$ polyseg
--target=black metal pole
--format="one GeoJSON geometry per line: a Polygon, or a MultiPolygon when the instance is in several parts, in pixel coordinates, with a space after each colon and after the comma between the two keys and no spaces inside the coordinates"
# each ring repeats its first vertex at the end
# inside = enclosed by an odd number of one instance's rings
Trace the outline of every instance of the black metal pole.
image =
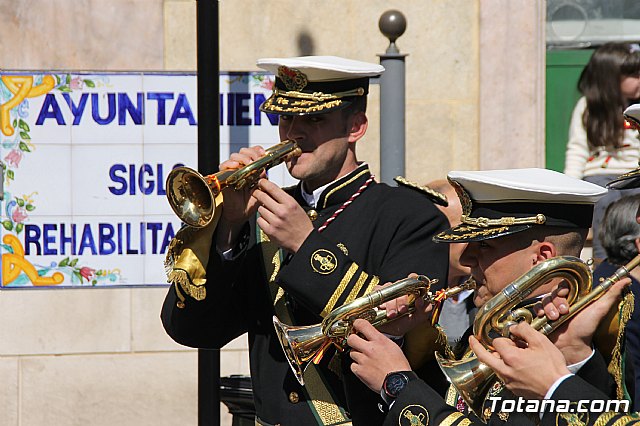
{"type": "MultiPolygon", "coordinates": [[[[199,172],[206,175],[216,171],[220,162],[219,144],[219,39],[218,0],[197,0],[196,4],[197,48],[197,88],[198,110],[198,168],[199,172]]],[[[198,426],[220,425],[220,359],[219,350],[198,349],[198,426]]]]}

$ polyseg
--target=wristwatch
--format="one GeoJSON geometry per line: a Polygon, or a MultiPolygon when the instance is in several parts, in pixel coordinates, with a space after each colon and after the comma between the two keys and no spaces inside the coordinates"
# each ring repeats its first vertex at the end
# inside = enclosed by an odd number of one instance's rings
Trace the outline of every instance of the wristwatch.
{"type": "Polygon", "coordinates": [[[408,383],[418,378],[416,374],[412,371],[399,371],[397,372],[391,372],[385,377],[380,394],[382,398],[388,406],[396,399],[402,390],[406,387],[408,383]]]}

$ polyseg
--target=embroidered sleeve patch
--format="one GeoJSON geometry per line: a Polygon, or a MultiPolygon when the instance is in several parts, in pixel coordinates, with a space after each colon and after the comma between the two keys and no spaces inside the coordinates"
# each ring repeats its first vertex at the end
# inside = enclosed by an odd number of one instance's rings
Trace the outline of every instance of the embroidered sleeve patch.
{"type": "Polygon", "coordinates": [[[324,275],[332,273],[337,267],[337,259],[335,255],[330,251],[325,249],[317,249],[311,256],[310,262],[313,269],[316,272],[324,275]]]}
{"type": "Polygon", "coordinates": [[[423,407],[419,405],[411,405],[404,408],[401,412],[399,416],[399,426],[427,426],[429,422],[429,416],[427,410],[423,407]]]}

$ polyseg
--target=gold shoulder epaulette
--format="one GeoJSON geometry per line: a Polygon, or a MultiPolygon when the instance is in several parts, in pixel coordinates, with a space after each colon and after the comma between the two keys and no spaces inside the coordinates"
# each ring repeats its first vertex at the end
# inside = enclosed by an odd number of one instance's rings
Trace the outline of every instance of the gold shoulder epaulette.
{"type": "Polygon", "coordinates": [[[393,179],[399,184],[416,190],[417,190],[427,195],[435,203],[447,207],[448,205],[448,200],[446,196],[442,193],[432,189],[427,186],[422,186],[416,183],[410,181],[401,176],[398,176],[393,179]]]}

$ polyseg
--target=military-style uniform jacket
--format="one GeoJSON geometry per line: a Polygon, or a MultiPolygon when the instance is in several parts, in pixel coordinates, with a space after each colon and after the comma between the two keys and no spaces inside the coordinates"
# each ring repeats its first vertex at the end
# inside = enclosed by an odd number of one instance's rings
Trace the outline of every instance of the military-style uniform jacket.
{"type": "Polygon", "coordinates": [[[299,186],[287,190],[307,212],[315,228],[294,256],[279,250],[253,222],[247,228],[240,253],[233,261],[223,261],[213,250],[207,268],[207,297],[200,302],[187,297],[183,308],[177,307],[175,287],[170,288],[163,307],[162,318],[167,333],[179,343],[193,347],[218,348],[248,331],[251,373],[257,416],[264,423],[285,425],[338,424],[350,422],[349,408],[370,404],[371,410],[353,409],[354,413],[368,413],[364,419],[353,418],[353,424],[372,424],[369,420],[381,415],[376,405],[379,396],[367,389],[348,369],[348,356],[334,356],[327,352],[318,366],[310,365],[304,376],[306,386],[299,385],[287,362],[274,330],[272,318],[275,313],[283,323],[298,325],[318,324],[332,310],[371,291],[375,285],[404,278],[412,271],[445,282],[448,266],[448,247],[432,242],[432,236],[448,227],[447,221],[428,197],[411,188],[394,188],[372,181],[348,206],[343,206],[371,177],[367,164],[362,164],[356,170],[332,183],[324,190],[314,210],[305,204],[299,186]],[[345,381],[350,388],[346,394],[343,388],[345,381]],[[326,221],[337,213],[334,221],[326,221]]]}
{"type": "MultiPolygon", "coordinates": [[[[450,426],[481,425],[486,424],[473,414],[469,412],[468,408],[452,385],[443,397],[437,391],[425,381],[432,382],[437,372],[432,369],[426,374],[422,374],[418,371],[419,376],[425,378],[411,381],[401,392],[393,404],[384,422],[384,426],[404,426],[433,425],[450,426]]],[[[505,388],[502,383],[496,380],[488,395],[483,407],[483,412],[488,425],[501,425],[506,424],[519,425],[535,425],[540,424],[541,420],[538,412],[527,413],[507,412],[500,411],[501,401],[508,400],[518,401],[518,398],[505,388]]],[[[580,370],[577,374],[590,383],[597,384],[600,391],[615,397],[615,382],[608,372],[606,362],[598,350],[580,370]]],[[[468,336],[468,331],[463,338],[466,343],[468,336]]]]}

